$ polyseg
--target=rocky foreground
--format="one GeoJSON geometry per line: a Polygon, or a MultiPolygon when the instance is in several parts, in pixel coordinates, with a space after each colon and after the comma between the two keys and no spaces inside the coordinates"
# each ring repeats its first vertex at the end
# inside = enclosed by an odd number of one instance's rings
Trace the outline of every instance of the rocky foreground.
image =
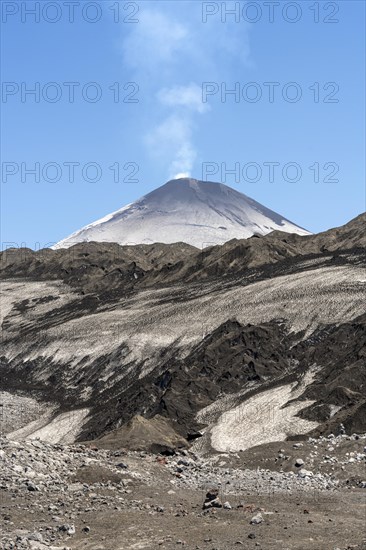
{"type": "Polygon", "coordinates": [[[186,449],[169,455],[156,455],[146,452],[99,449],[98,442],[81,445],[54,445],[35,440],[17,442],[0,438],[1,482],[1,510],[2,532],[0,546],[3,550],[26,549],[81,550],[167,549],[184,547],[192,549],[223,550],[238,548],[325,550],[366,549],[366,472],[366,435],[331,435],[327,437],[311,438],[305,441],[274,443],[231,454],[219,454],[203,457],[186,449]]]}

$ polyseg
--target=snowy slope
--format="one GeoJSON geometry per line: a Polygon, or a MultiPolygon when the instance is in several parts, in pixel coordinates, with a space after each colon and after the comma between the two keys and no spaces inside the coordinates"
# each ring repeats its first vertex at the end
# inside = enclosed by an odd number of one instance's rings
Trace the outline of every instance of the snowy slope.
{"type": "Polygon", "coordinates": [[[263,235],[275,230],[304,235],[309,234],[306,230],[298,226],[243,194],[223,184],[199,181],[194,179],[183,178],[172,180],[136,201],[111,214],[85,227],[58,243],[55,248],[69,247],[77,243],[86,241],[115,242],[123,245],[132,244],[139,244],[184,242],[200,248],[223,243],[234,238],[240,239],[249,237],[255,234],[263,235]]]}

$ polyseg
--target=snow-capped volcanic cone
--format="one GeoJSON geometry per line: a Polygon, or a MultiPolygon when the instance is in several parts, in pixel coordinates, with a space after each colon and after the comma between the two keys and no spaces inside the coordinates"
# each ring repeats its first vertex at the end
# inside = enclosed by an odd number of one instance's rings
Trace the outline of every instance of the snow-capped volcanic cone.
{"type": "Polygon", "coordinates": [[[183,178],[170,181],[134,202],[99,220],[86,226],[58,243],[55,248],[68,247],[80,242],[115,242],[122,245],[184,242],[200,248],[223,243],[234,238],[241,239],[250,237],[254,234],[264,235],[274,230],[305,235],[309,232],[243,194],[223,184],[212,182],[206,182],[188,178],[183,178]]]}

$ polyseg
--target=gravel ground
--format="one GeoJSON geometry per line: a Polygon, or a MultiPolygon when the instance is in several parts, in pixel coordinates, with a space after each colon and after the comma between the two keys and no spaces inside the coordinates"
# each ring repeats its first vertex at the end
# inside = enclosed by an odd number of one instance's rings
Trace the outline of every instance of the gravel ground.
{"type": "Polygon", "coordinates": [[[1,512],[2,534],[0,544],[1,549],[106,550],[172,548],[223,550],[246,548],[306,550],[366,549],[365,468],[366,454],[366,436],[343,436],[281,443],[258,447],[238,454],[217,454],[203,458],[189,451],[179,452],[172,456],[153,455],[146,452],[112,451],[98,449],[92,445],[54,445],[35,440],[16,442],[0,438],[1,482],[1,512]]]}

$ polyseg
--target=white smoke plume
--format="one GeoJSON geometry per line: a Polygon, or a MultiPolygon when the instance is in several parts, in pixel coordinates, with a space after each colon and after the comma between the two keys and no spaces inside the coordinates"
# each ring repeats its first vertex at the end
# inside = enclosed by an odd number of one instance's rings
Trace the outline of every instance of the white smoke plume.
{"type": "Polygon", "coordinates": [[[151,106],[148,118],[153,126],[147,130],[144,140],[150,155],[158,162],[166,165],[170,178],[191,175],[198,152],[194,140],[194,130],[198,126],[200,117],[208,113],[210,106],[202,101],[202,82],[218,80],[219,75],[217,67],[234,62],[238,65],[247,63],[249,53],[247,25],[222,24],[219,18],[203,24],[202,17],[202,7],[200,3],[187,1],[183,2],[150,1],[140,4],[139,23],[130,26],[129,32],[123,39],[123,51],[125,63],[131,67],[137,80],[148,96],[151,106]]]}

